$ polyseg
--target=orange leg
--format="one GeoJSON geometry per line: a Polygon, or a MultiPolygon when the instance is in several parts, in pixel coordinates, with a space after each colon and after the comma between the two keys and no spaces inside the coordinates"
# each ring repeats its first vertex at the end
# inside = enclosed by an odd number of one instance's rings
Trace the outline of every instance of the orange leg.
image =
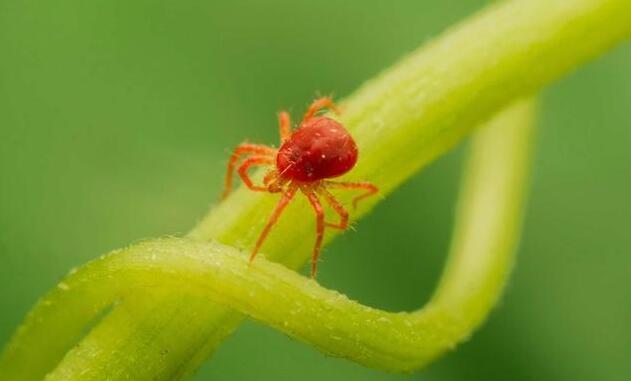
{"type": "Polygon", "coordinates": [[[268,156],[253,156],[246,159],[241,165],[238,170],[238,172],[244,184],[250,189],[254,191],[267,191],[267,187],[263,186],[259,186],[255,185],[249,176],[248,169],[253,166],[266,165],[270,165],[274,164],[274,159],[268,156]]]}
{"type": "Polygon", "coordinates": [[[271,193],[278,193],[282,191],[284,187],[289,181],[281,178],[279,172],[275,169],[268,171],[263,179],[263,183],[266,187],[267,191],[271,193]]]}
{"type": "Polygon", "coordinates": [[[303,118],[302,123],[304,123],[310,119],[314,117],[317,112],[325,108],[329,108],[336,113],[340,113],[336,106],[331,97],[322,97],[314,100],[306,112],[303,118]]]}
{"type": "Polygon", "coordinates": [[[269,185],[270,184],[278,179],[278,171],[276,170],[270,170],[264,177],[263,182],[265,185],[269,185]]]}
{"type": "Polygon", "coordinates": [[[317,271],[317,264],[321,249],[324,233],[325,226],[324,215],[323,209],[315,193],[311,191],[305,191],[304,193],[308,198],[316,214],[316,241],[313,250],[311,265],[311,277],[315,278],[317,271]]]}
{"type": "Polygon", "coordinates": [[[327,202],[340,217],[340,222],[337,224],[330,223],[326,223],[326,226],[342,230],[346,230],[348,227],[349,214],[346,209],[342,206],[332,194],[325,189],[320,189],[319,193],[324,197],[327,202]]]}
{"type": "Polygon", "coordinates": [[[281,144],[288,140],[290,138],[291,134],[291,124],[289,112],[283,111],[279,113],[279,127],[281,142],[281,144]]]}
{"type": "Polygon", "coordinates": [[[245,154],[253,154],[269,156],[275,156],[277,151],[273,148],[267,146],[261,145],[244,143],[237,146],[230,157],[227,169],[227,173],[225,179],[225,186],[222,198],[223,200],[229,195],[232,190],[233,180],[233,172],[241,156],[245,154]]]}
{"type": "Polygon", "coordinates": [[[291,185],[285,194],[284,192],[281,199],[277,205],[273,213],[270,217],[266,225],[260,235],[250,256],[250,263],[252,262],[270,231],[273,226],[278,220],[280,216],[285,208],[293,198],[296,192],[296,187],[291,185]]]}
{"type": "Polygon", "coordinates": [[[378,193],[379,189],[373,184],[366,182],[341,182],[327,181],[324,185],[328,186],[341,189],[361,189],[366,191],[353,199],[353,208],[356,208],[359,201],[365,198],[378,193]]]}

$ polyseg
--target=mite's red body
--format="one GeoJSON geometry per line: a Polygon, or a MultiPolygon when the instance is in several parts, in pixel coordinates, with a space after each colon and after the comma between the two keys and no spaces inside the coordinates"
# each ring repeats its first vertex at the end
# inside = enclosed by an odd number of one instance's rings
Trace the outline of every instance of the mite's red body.
{"type": "Polygon", "coordinates": [[[280,147],[276,161],[277,168],[281,176],[303,182],[311,182],[340,176],[353,168],[357,160],[358,154],[357,147],[353,139],[341,124],[332,119],[325,117],[315,117],[304,124],[280,147]]]}
{"type": "Polygon", "coordinates": [[[224,198],[231,192],[233,171],[243,155],[251,155],[242,161],[237,171],[246,186],[252,190],[283,194],[276,208],[262,232],[252,252],[250,260],[254,259],[269,232],[280,216],[282,212],[298,191],[302,192],[308,199],[316,215],[316,242],[313,250],[311,275],[315,277],[325,226],[345,230],[348,226],[348,212],[327,189],[332,188],[358,189],[366,191],[353,200],[354,207],[359,200],[378,192],[377,186],[364,182],[338,182],[327,180],[345,174],[355,166],[358,158],[358,149],[352,137],[338,121],[322,116],[316,116],[317,111],[327,108],[337,111],[330,98],[321,98],[314,101],[307,111],[299,127],[292,132],[289,114],[285,111],[279,114],[281,146],[278,150],[264,145],[242,144],[235,149],[228,165],[224,198]],[[249,177],[248,168],[262,165],[274,166],[264,177],[263,185],[255,185],[249,177]],[[321,198],[341,217],[337,224],[325,222],[321,198]]]}

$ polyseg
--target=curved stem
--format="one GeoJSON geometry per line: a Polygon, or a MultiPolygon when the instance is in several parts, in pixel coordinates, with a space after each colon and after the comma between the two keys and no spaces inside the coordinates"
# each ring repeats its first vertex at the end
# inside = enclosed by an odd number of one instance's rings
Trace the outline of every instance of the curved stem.
{"type": "MultiPolygon", "coordinates": [[[[55,316],[74,317],[74,326],[82,326],[105,306],[123,300],[71,351],[46,380],[137,379],[149,370],[160,379],[173,379],[180,369],[170,362],[194,350],[211,328],[198,318],[200,313],[215,312],[213,302],[233,308],[336,356],[343,356],[368,366],[400,371],[416,369],[467,337],[488,312],[501,292],[512,262],[512,254],[517,236],[528,169],[532,129],[532,104],[521,103],[499,117],[476,137],[468,165],[469,169],[460,203],[456,238],[450,256],[450,263],[435,296],[426,307],[412,313],[391,313],[363,306],[280,265],[262,259],[249,266],[246,254],[228,246],[185,239],[163,239],[138,244],[95,261],[65,279],[63,284],[37,305],[13,343],[29,344],[26,348],[44,348],[50,340],[67,341],[69,333],[53,331],[58,322],[55,316]],[[123,347],[127,355],[121,358],[115,350],[123,347]],[[142,349],[148,345],[153,349],[153,356],[142,349]],[[77,324],[77,316],[83,316],[83,324],[77,324]],[[160,341],[166,331],[170,340],[160,341]],[[144,367],[134,367],[140,360],[144,367]],[[144,354],[142,361],[135,354],[144,354]],[[86,300],[98,303],[91,306],[86,300]]],[[[20,353],[10,346],[8,356],[20,353]]]]}
{"type": "MultiPolygon", "coordinates": [[[[631,2],[627,0],[514,0],[495,4],[455,28],[370,82],[341,104],[343,122],[356,138],[361,154],[360,162],[347,180],[371,180],[386,195],[407,178],[471,133],[476,126],[518,98],[533,92],[572,70],[588,59],[597,56],[631,34],[631,2]]],[[[133,375],[132,379],[175,379],[186,376],[240,322],[240,314],[228,308],[215,305],[202,308],[196,303],[182,305],[170,299],[169,292],[159,293],[161,279],[157,276],[153,283],[156,309],[136,309],[125,327],[117,327],[119,321],[108,316],[85,339],[100,331],[115,334],[115,340],[94,340],[89,351],[79,351],[86,341],[65,356],[56,373],[73,364],[92,364],[103,371],[119,366],[111,380],[133,375]],[[167,329],[154,331],[150,337],[141,336],[145,346],[138,345],[136,332],[128,327],[158,324],[167,327],[179,315],[196,317],[194,324],[179,327],[179,331],[167,329]],[[167,343],[180,344],[189,337],[188,345],[182,345],[165,355],[155,352],[153,344],[167,343]],[[132,356],[152,365],[140,367],[124,360],[132,356]]],[[[81,303],[67,305],[60,309],[40,303],[14,338],[0,360],[0,375],[19,375],[8,379],[37,380],[50,371],[82,336],[85,325],[107,306],[104,290],[96,285],[82,289],[81,303]],[[41,338],[49,338],[43,347],[41,338]]],[[[248,250],[254,243],[276,199],[268,195],[254,194],[241,189],[212,210],[190,234],[189,239],[203,241],[214,240],[248,250]]],[[[295,268],[303,264],[309,254],[313,223],[312,219],[304,218],[308,207],[304,201],[289,207],[278,228],[284,235],[271,235],[262,249],[268,257],[295,268]]],[[[463,290],[441,285],[434,302],[448,310],[465,307],[457,302],[463,290]]],[[[466,308],[477,309],[481,320],[493,300],[487,292],[479,291],[479,301],[466,308]]],[[[368,200],[352,218],[357,219],[379,200],[368,200]]],[[[459,261],[451,261],[449,273],[456,277],[462,267],[459,261]]],[[[121,280],[116,286],[123,296],[128,286],[121,280]]],[[[89,373],[85,366],[74,375],[79,379],[82,373],[89,373]]],[[[113,312],[131,305],[124,300],[113,312]]]]}

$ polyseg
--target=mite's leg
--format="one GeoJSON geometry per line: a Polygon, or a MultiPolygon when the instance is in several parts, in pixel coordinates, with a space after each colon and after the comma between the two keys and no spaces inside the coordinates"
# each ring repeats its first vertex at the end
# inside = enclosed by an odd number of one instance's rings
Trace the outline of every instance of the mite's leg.
{"type": "Polygon", "coordinates": [[[373,184],[366,182],[340,182],[328,181],[324,184],[330,187],[342,189],[360,189],[366,191],[353,199],[353,208],[356,208],[359,201],[374,194],[378,193],[379,189],[373,184]]]}
{"type": "Polygon", "coordinates": [[[313,250],[311,265],[311,277],[315,278],[317,270],[317,264],[320,253],[321,248],[324,235],[325,224],[324,219],[324,214],[323,209],[315,193],[311,191],[305,191],[304,193],[308,198],[316,214],[316,241],[313,250]]]}
{"type": "Polygon", "coordinates": [[[279,129],[281,141],[281,144],[288,140],[290,138],[291,134],[291,125],[290,116],[288,112],[284,111],[283,111],[278,114],[279,121],[279,129]]]}
{"type": "Polygon", "coordinates": [[[268,221],[257,241],[253,250],[250,256],[250,263],[254,259],[264,241],[272,227],[278,220],[284,209],[289,203],[293,198],[296,192],[296,187],[290,186],[286,193],[283,193],[282,197],[268,221]]]}
{"type": "Polygon", "coordinates": [[[303,118],[302,123],[307,121],[312,118],[319,111],[325,108],[329,108],[336,113],[340,113],[336,106],[331,97],[322,97],[314,100],[306,112],[303,118]]]}
{"type": "Polygon", "coordinates": [[[340,222],[337,224],[330,223],[326,223],[326,226],[342,230],[346,230],[348,226],[349,213],[347,211],[337,200],[332,194],[325,189],[320,189],[319,192],[325,199],[334,211],[338,214],[340,218],[340,222]]]}
{"type": "Polygon", "coordinates": [[[278,183],[279,175],[278,171],[274,169],[275,170],[271,170],[266,173],[263,179],[263,183],[271,192],[270,188],[277,188],[272,185],[278,183]]]}
{"type": "Polygon", "coordinates": [[[279,173],[276,169],[268,171],[263,179],[263,183],[266,187],[267,191],[271,193],[278,193],[282,191],[284,187],[288,182],[288,180],[281,178],[279,173]]]}
{"type": "Polygon", "coordinates": [[[266,156],[253,156],[246,159],[241,165],[238,170],[238,172],[244,184],[250,189],[254,191],[267,191],[267,187],[263,186],[259,186],[255,185],[249,176],[248,171],[250,167],[255,166],[266,165],[270,165],[274,164],[274,159],[270,157],[266,156]]]}
{"type": "Polygon", "coordinates": [[[227,168],[227,173],[225,179],[225,186],[222,198],[223,200],[229,195],[232,190],[233,180],[233,172],[241,156],[247,154],[252,154],[270,156],[275,156],[277,151],[273,148],[267,146],[261,145],[244,143],[236,147],[231,156],[227,168]]]}

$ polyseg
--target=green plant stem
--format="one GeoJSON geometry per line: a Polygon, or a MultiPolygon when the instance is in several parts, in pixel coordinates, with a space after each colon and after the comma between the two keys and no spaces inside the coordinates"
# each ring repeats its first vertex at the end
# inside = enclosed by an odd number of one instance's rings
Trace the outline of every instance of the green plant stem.
{"type": "MultiPolygon", "coordinates": [[[[378,184],[384,196],[407,178],[469,134],[475,126],[519,97],[533,92],[611,47],[631,34],[631,3],[627,0],[516,0],[492,6],[425,47],[366,85],[343,103],[343,122],[355,136],[361,152],[359,165],[351,174],[352,178],[370,180],[378,184]]],[[[151,337],[143,337],[145,345],[138,345],[134,330],[124,329],[122,321],[112,318],[118,309],[131,304],[124,299],[86,338],[79,347],[68,353],[51,378],[67,369],[72,369],[73,379],[90,379],[91,369],[117,367],[110,379],[129,378],[135,379],[171,379],[186,376],[238,323],[240,315],[225,307],[211,306],[200,308],[198,303],[183,305],[167,291],[160,293],[155,291],[155,309],[136,309],[128,323],[166,326],[178,316],[195,316],[195,324],[180,326],[178,333],[168,329],[155,331],[151,337]],[[184,337],[191,340],[165,356],[155,352],[154,343],[181,343],[184,337]],[[79,350],[100,330],[116,335],[118,340],[92,340],[89,352],[79,350]],[[143,359],[143,365],[125,359],[143,359]],[[154,320],[154,316],[172,317],[165,320],[154,320]]],[[[20,374],[22,380],[39,379],[56,365],[82,334],[86,323],[108,304],[97,286],[94,291],[86,291],[81,305],[69,305],[61,311],[40,309],[40,304],[17,334],[0,361],[0,374],[20,374]],[[39,319],[54,324],[43,330],[28,323],[39,319]],[[48,338],[45,347],[39,334],[48,338]]],[[[228,200],[215,208],[191,233],[190,238],[202,241],[215,240],[241,248],[250,247],[275,201],[274,197],[239,190],[228,200]]],[[[298,202],[289,208],[276,230],[283,233],[270,236],[263,250],[269,258],[282,262],[293,269],[300,266],[307,257],[311,243],[313,223],[305,202],[298,202]]],[[[436,295],[458,294],[459,290],[446,287],[436,295]]],[[[117,295],[124,297],[129,290],[122,280],[117,295]]],[[[376,201],[366,203],[355,217],[362,216],[376,201]]],[[[484,312],[490,305],[469,307],[484,312]]],[[[160,281],[151,285],[159,290],[160,281]]]]}
{"type": "MultiPolygon", "coordinates": [[[[518,231],[531,152],[533,107],[530,103],[521,103],[499,116],[475,138],[460,201],[456,234],[448,268],[434,297],[427,306],[413,313],[392,313],[365,307],[282,266],[263,259],[248,267],[247,254],[225,245],[175,238],[156,240],[138,244],[95,261],[65,279],[63,285],[41,302],[32,316],[49,316],[73,306],[85,308],[84,298],[97,291],[103,305],[111,304],[124,295],[124,299],[61,363],[47,380],[135,379],[149,368],[158,379],[172,379],[180,369],[177,363],[170,363],[171,354],[195,351],[189,344],[194,338],[181,335],[208,331],[196,313],[212,310],[211,301],[233,308],[336,356],[343,356],[369,366],[400,371],[408,371],[418,368],[466,338],[494,305],[508,276],[518,231]],[[126,356],[110,355],[123,349],[126,356]],[[154,353],[162,358],[162,362],[155,362],[154,353]],[[161,341],[166,330],[170,340],[161,341]],[[144,350],[148,343],[153,352],[144,350]]],[[[51,319],[42,321],[29,319],[26,330],[38,325],[46,332],[51,319]]]]}

